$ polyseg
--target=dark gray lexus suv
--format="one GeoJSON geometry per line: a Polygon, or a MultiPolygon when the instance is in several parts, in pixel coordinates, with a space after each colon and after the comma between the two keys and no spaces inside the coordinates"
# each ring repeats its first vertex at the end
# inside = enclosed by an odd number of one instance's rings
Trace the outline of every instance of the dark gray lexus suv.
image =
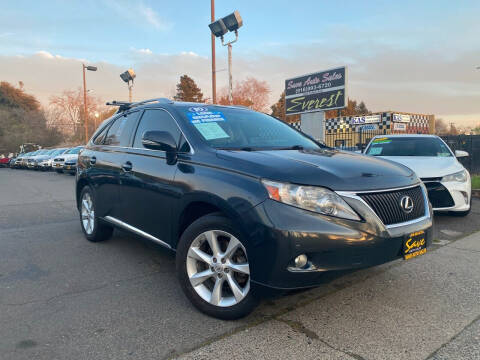
{"type": "Polygon", "coordinates": [[[115,226],[160,244],[176,253],[178,279],[186,295],[198,309],[217,318],[232,319],[247,315],[254,307],[258,295],[263,288],[286,289],[317,286],[325,272],[366,267],[401,258],[408,259],[425,253],[431,242],[432,213],[424,185],[409,168],[384,160],[332,149],[320,144],[273,117],[240,107],[174,102],[167,99],[156,99],[138,103],[115,103],[121,107],[114,116],[103,123],[79,155],[76,178],[76,193],[81,225],[87,239],[93,242],[105,240],[111,236],[115,226]]]}

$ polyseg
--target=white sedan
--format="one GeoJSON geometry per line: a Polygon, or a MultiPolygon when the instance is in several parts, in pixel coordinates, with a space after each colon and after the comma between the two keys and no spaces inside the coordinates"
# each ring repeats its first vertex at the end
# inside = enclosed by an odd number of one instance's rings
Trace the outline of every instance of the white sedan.
{"type": "Polygon", "coordinates": [[[435,211],[449,211],[457,215],[463,216],[469,213],[471,206],[471,185],[470,174],[456,158],[469,156],[468,152],[456,150],[454,154],[442,139],[434,135],[421,135],[407,134],[403,135],[388,135],[374,136],[364,151],[366,155],[376,156],[402,164],[412,169],[427,187],[429,199],[435,211]]]}

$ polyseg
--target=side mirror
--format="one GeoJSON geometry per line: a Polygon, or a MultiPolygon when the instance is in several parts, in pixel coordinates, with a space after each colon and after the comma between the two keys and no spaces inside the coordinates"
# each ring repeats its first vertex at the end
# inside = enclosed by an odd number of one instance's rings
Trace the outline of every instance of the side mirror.
{"type": "Polygon", "coordinates": [[[176,163],[177,159],[177,145],[173,137],[169,132],[159,131],[146,131],[142,138],[142,142],[143,146],[149,149],[165,151],[166,155],[167,164],[172,165],[176,163]]]}
{"type": "Polygon", "coordinates": [[[461,150],[455,150],[455,156],[458,158],[464,157],[468,157],[469,155],[469,153],[465,151],[461,150]]]}
{"type": "Polygon", "coordinates": [[[176,152],[177,148],[177,145],[173,137],[169,132],[159,131],[146,131],[142,138],[142,142],[143,146],[149,149],[155,150],[159,150],[167,152],[176,152]]]}

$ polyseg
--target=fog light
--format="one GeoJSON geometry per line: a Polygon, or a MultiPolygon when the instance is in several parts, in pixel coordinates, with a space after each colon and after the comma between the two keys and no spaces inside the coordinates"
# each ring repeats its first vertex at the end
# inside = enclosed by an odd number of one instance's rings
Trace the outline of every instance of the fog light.
{"type": "Polygon", "coordinates": [[[461,191],[460,191],[464,198],[465,203],[468,205],[469,203],[469,201],[467,192],[461,191]]]}
{"type": "Polygon", "coordinates": [[[295,267],[300,268],[302,268],[307,264],[308,260],[307,256],[304,254],[297,256],[294,261],[295,263],[295,267]]]}

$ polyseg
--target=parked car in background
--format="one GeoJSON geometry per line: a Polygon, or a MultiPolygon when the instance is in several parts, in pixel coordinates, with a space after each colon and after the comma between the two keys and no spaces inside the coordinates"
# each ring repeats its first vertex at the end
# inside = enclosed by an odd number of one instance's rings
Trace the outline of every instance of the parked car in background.
{"type": "Polygon", "coordinates": [[[13,155],[10,159],[9,163],[9,167],[11,168],[15,168],[16,156],[13,155]]]}
{"type": "Polygon", "coordinates": [[[47,171],[52,169],[53,160],[58,156],[63,154],[64,153],[70,149],[68,148],[56,148],[58,149],[53,149],[50,154],[40,161],[38,165],[40,170],[45,171],[47,171]]]}
{"type": "Polygon", "coordinates": [[[471,185],[470,174],[456,158],[469,156],[467,152],[459,150],[453,152],[443,140],[435,135],[416,135],[407,134],[403,135],[387,135],[375,136],[366,147],[365,154],[397,162],[411,168],[424,183],[428,191],[429,198],[434,211],[448,211],[455,215],[464,216],[470,212],[471,206],[471,185]]]}
{"type": "Polygon", "coordinates": [[[113,227],[121,228],[155,242],[175,251],[178,280],[185,294],[196,307],[209,315],[224,319],[234,319],[247,315],[256,305],[256,295],[265,288],[290,289],[316,286],[322,282],[326,272],[372,266],[400,258],[408,259],[424,254],[432,242],[432,214],[424,185],[411,169],[393,162],[329,148],[309,138],[283,122],[265,114],[239,107],[176,102],[166,99],[156,99],[135,104],[123,104],[115,116],[102,124],[79,156],[76,180],[76,195],[80,224],[86,238],[93,242],[106,240],[112,235],[113,227]]]}
{"type": "Polygon", "coordinates": [[[56,157],[53,162],[53,167],[56,172],[61,173],[65,171],[69,172],[69,173],[73,170],[75,173],[76,166],[76,162],[79,153],[83,146],[79,146],[77,147],[71,148],[66,151],[62,154],[56,157]],[[65,169],[65,162],[67,162],[69,167],[65,169]]]}
{"type": "Polygon", "coordinates": [[[21,154],[18,154],[13,163],[14,164],[10,164],[10,166],[16,169],[18,169],[22,166],[21,165],[23,158],[26,155],[23,153],[19,153],[21,154]]]}
{"type": "Polygon", "coordinates": [[[10,160],[8,157],[0,157],[0,167],[8,167],[10,160]]]}
{"type": "Polygon", "coordinates": [[[42,150],[41,150],[34,156],[30,159],[33,159],[33,169],[35,170],[39,170],[41,169],[40,164],[43,160],[48,159],[50,156],[54,151],[54,149],[44,149],[42,150]]]}
{"type": "Polygon", "coordinates": [[[29,160],[39,152],[41,150],[35,150],[37,151],[30,152],[25,154],[22,158],[21,167],[22,169],[26,169],[28,168],[29,160]]]}

